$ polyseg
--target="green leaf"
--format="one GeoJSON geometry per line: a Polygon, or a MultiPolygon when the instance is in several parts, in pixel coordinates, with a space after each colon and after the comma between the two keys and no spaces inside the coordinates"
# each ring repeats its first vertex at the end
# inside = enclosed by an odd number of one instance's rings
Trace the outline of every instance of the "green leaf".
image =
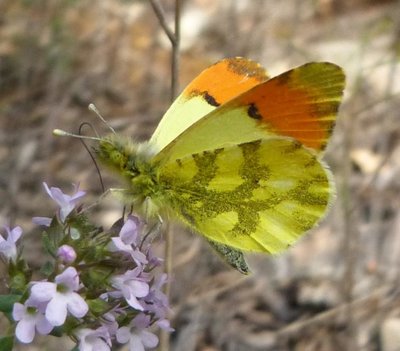
{"type": "Polygon", "coordinates": [[[7,336],[3,337],[0,337],[0,351],[12,351],[14,342],[14,336],[7,336]]]}
{"type": "Polygon", "coordinates": [[[4,313],[5,317],[9,320],[10,323],[14,323],[13,317],[12,316],[12,312],[14,303],[20,301],[21,299],[21,295],[18,295],[11,294],[7,295],[0,295],[0,311],[4,313]]]}
{"type": "Polygon", "coordinates": [[[19,301],[21,297],[20,295],[15,295],[11,294],[13,295],[0,295],[0,311],[6,313],[11,313],[13,308],[14,303],[19,301]]]}
{"type": "Polygon", "coordinates": [[[9,284],[11,291],[15,293],[21,293],[26,290],[27,284],[27,278],[23,272],[18,272],[17,274],[11,275],[10,274],[10,279],[9,284]]]}
{"type": "Polygon", "coordinates": [[[43,245],[45,249],[48,253],[54,257],[56,256],[57,250],[59,246],[65,235],[63,230],[64,230],[63,226],[59,223],[56,217],[53,217],[49,228],[48,227],[44,233],[43,231],[42,239],[43,245]]]}
{"type": "Polygon", "coordinates": [[[41,267],[40,271],[47,277],[48,277],[53,273],[55,268],[53,263],[48,261],[41,267]]]}
{"type": "Polygon", "coordinates": [[[94,315],[99,316],[103,315],[106,311],[110,309],[110,305],[105,301],[102,299],[94,299],[92,300],[86,300],[89,306],[90,311],[94,314],[94,315]]]}
{"type": "Polygon", "coordinates": [[[103,290],[109,285],[108,278],[113,272],[112,268],[103,266],[104,267],[93,267],[89,270],[82,272],[80,276],[82,282],[85,286],[87,288],[88,292],[87,296],[89,299],[98,296],[98,292],[103,290]]]}
{"type": "Polygon", "coordinates": [[[86,238],[91,234],[89,233],[97,232],[97,227],[90,223],[90,222],[86,216],[85,214],[81,213],[77,214],[73,213],[74,215],[68,217],[68,225],[76,231],[79,232],[82,237],[86,238]]]}
{"type": "Polygon", "coordinates": [[[44,232],[42,236],[42,241],[44,249],[54,257],[56,252],[56,250],[53,242],[50,238],[48,234],[49,233],[44,232]]]}
{"type": "MultiPolygon", "coordinates": [[[[65,324],[62,326],[53,328],[53,329],[50,333],[50,335],[57,337],[61,337],[65,334],[64,333],[65,324]]],[[[68,322],[68,319],[67,320],[68,322]]]]}
{"type": "Polygon", "coordinates": [[[31,271],[23,259],[18,259],[17,262],[10,262],[8,273],[10,278],[9,279],[9,287],[12,294],[18,295],[23,293],[26,289],[31,277],[32,272],[31,271]]]}

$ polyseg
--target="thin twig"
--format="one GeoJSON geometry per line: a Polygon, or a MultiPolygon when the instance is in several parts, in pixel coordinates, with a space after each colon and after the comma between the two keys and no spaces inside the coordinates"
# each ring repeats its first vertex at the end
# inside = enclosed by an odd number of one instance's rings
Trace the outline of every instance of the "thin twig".
{"type": "MultiPolygon", "coordinates": [[[[176,33],[173,33],[173,32],[168,26],[164,12],[160,4],[157,0],[149,0],[150,3],[158,19],[161,26],[165,33],[168,37],[172,45],[174,45],[175,40],[176,42],[176,36],[175,38],[176,33]]],[[[177,5],[178,7],[178,1],[180,0],[177,0],[176,6],[177,5]]]]}
{"type": "Polygon", "coordinates": [[[357,245],[356,234],[353,227],[352,214],[351,210],[352,206],[352,201],[350,185],[349,185],[351,173],[351,162],[349,154],[351,149],[351,143],[350,139],[353,131],[353,125],[349,118],[345,121],[347,122],[344,134],[344,156],[343,160],[344,168],[343,174],[342,195],[343,227],[344,236],[343,247],[345,259],[345,269],[343,277],[343,296],[347,307],[344,309],[348,323],[347,324],[347,340],[346,340],[349,350],[356,350],[356,344],[353,338],[356,331],[356,326],[353,319],[353,307],[352,303],[354,284],[354,273],[357,255],[357,245]]]}
{"type": "Polygon", "coordinates": [[[180,26],[181,4],[181,0],[176,0],[175,9],[175,30],[174,41],[171,41],[172,47],[171,70],[171,102],[173,102],[178,95],[179,85],[179,66],[180,62],[179,58],[180,40],[180,26]]]}
{"type": "MultiPolygon", "coordinates": [[[[344,233],[343,246],[345,269],[342,279],[343,293],[343,297],[347,307],[345,309],[347,324],[346,335],[347,349],[356,351],[358,349],[355,336],[357,333],[357,326],[353,318],[353,306],[352,304],[355,279],[355,270],[358,253],[358,235],[353,225],[352,200],[350,184],[351,170],[351,166],[350,151],[352,147],[352,135],[354,135],[354,121],[347,116],[344,120],[345,124],[344,132],[343,153],[343,174],[341,187],[342,201],[343,233],[344,233]]],[[[361,66],[358,75],[358,87],[361,80],[361,66]]]]}
{"type": "Polygon", "coordinates": [[[158,19],[161,26],[171,43],[172,48],[171,67],[171,102],[173,102],[177,96],[179,88],[179,57],[180,35],[180,26],[181,4],[181,0],[176,0],[175,5],[174,33],[168,26],[164,12],[160,4],[157,0],[149,0],[150,3],[158,19]]]}
{"type": "MultiPolygon", "coordinates": [[[[171,55],[171,102],[176,98],[179,87],[178,80],[179,82],[179,57],[180,35],[180,24],[181,0],[175,0],[174,32],[169,28],[166,19],[164,12],[160,4],[157,0],[149,0],[162,28],[169,39],[171,43],[172,50],[171,55]]],[[[172,264],[173,239],[170,228],[170,225],[166,225],[165,263],[164,269],[169,278],[165,286],[165,293],[168,299],[170,299],[171,286],[172,264]]],[[[160,351],[169,351],[169,345],[170,333],[162,330],[160,340],[160,351]]]]}

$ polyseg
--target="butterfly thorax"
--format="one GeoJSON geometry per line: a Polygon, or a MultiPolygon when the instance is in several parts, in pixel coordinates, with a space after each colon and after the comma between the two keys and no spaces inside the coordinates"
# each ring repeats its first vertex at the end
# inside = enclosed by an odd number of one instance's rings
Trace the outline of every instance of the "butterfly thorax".
{"type": "Polygon", "coordinates": [[[147,200],[155,198],[160,189],[157,180],[157,168],[151,160],[153,154],[147,144],[136,144],[126,138],[111,136],[101,140],[97,148],[95,148],[95,152],[99,160],[108,167],[113,170],[127,182],[127,189],[122,193],[130,202],[141,205],[147,200]]]}

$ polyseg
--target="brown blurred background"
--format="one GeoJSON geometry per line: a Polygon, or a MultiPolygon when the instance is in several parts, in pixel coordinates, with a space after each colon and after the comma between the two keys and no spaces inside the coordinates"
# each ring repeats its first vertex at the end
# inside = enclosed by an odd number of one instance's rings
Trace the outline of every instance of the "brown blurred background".
{"type": "MultiPolygon", "coordinates": [[[[174,273],[172,289],[173,325],[177,331],[171,336],[171,351],[358,350],[400,351],[400,209],[400,1],[347,0],[182,0],[181,57],[180,83],[182,87],[207,66],[223,57],[244,56],[259,61],[274,75],[311,60],[331,61],[342,66],[347,76],[345,99],[334,136],[326,155],[337,182],[337,199],[325,221],[287,252],[276,257],[248,255],[253,274],[245,278],[222,264],[199,236],[174,228],[174,273]]],[[[37,267],[42,261],[39,236],[31,223],[31,216],[48,216],[53,207],[42,189],[42,181],[72,191],[71,183],[80,183],[92,200],[101,191],[95,169],[88,155],[76,139],[52,137],[51,132],[55,127],[75,132],[82,121],[89,121],[102,133],[106,130],[86,107],[93,102],[116,130],[140,141],[149,137],[169,104],[170,68],[170,44],[148,2],[123,0],[0,0],[0,223],[15,222],[24,227],[26,258],[37,267]]],[[[94,213],[105,225],[118,217],[120,210],[115,200],[107,198],[102,205],[103,212],[94,213]]],[[[36,346],[20,346],[18,350],[61,350],[59,338],[38,338],[36,346]]],[[[173,26],[174,0],[161,0],[167,20],[173,26]]],[[[106,175],[106,186],[116,186],[106,175]]],[[[66,340],[65,350],[71,349],[66,340]]]]}

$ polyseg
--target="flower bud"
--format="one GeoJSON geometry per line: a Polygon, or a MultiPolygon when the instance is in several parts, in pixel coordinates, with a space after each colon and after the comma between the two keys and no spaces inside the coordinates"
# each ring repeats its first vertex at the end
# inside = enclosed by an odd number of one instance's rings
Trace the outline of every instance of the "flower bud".
{"type": "Polygon", "coordinates": [[[57,257],[58,255],[59,259],[65,263],[70,263],[74,262],[77,256],[75,250],[70,246],[65,244],[60,247],[59,248],[57,252],[57,257]]]}

